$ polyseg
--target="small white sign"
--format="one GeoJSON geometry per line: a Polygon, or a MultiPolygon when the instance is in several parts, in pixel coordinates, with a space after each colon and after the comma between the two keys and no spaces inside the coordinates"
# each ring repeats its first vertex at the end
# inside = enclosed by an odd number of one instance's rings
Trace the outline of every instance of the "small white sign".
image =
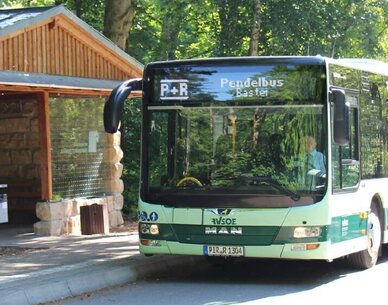
{"type": "Polygon", "coordinates": [[[188,80],[184,79],[172,79],[168,80],[161,80],[160,83],[160,99],[163,100],[167,99],[172,100],[185,100],[189,98],[188,93],[188,80]]]}
{"type": "Polygon", "coordinates": [[[0,223],[7,223],[8,221],[8,208],[7,201],[4,201],[0,203],[0,223]]]}

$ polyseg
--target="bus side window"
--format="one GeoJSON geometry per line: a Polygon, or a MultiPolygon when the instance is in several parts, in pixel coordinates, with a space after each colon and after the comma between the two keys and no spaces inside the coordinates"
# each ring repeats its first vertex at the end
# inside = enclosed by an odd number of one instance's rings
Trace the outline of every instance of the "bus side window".
{"type": "Polygon", "coordinates": [[[349,143],[345,145],[332,144],[332,162],[333,184],[333,189],[338,190],[351,188],[357,186],[359,180],[360,170],[359,156],[358,123],[358,108],[352,107],[350,110],[349,118],[350,126],[350,139],[349,143]]]}

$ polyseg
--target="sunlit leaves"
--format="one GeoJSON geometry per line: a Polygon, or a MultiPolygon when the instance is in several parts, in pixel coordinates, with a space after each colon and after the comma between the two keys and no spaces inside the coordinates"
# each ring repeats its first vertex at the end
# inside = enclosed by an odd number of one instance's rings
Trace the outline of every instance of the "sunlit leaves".
{"type": "Polygon", "coordinates": [[[21,8],[25,7],[44,6],[50,6],[55,5],[56,1],[52,0],[2,0],[0,4],[0,8],[21,8]]]}
{"type": "MultiPolygon", "coordinates": [[[[314,55],[318,54],[331,57],[362,57],[388,59],[388,1],[382,0],[261,0],[260,15],[260,31],[258,47],[258,55],[314,55]]],[[[247,55],[254,16],[254,0],[200,0],[196,1],[184,0],[137,0],[135,17],[127,45],[127,52],[144,63],[158,60],[202,57],[235,56],[247,55]]],[[[62,3],[93,27],[102,32],[105,0],[86,0],[82,1],[70,0],[3,0],[0,7],[48,6],[62,3]]]]}

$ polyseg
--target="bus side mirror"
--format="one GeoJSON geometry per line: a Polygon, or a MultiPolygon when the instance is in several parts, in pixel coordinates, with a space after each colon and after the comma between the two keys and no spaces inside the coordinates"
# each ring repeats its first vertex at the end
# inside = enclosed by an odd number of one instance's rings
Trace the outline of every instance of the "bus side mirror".
{"type": "Polygon", "coordinates": [[[142,79],[132,79],[124,82],[119,85],[113,89],[104,106],[104,115],[103,113],[105,131],[109,133],[113,133],[117,132],[122,115],[123,108],[124,106],[124,102],[128,96],[132,91],[137,91],[142,90],[142,79]]]}
{"type": "Polygon", "coordinates": [[[341,145],[345,145],[349,143],[350,139],[350,129],[349,118],[350,108],[349,103],[346,102],[345,95],[345,91],[340,89],[332,89],[331,92],[332,96],[332,100],[334,104],[334,117],[333,121],[334,143],[341,145]]]}

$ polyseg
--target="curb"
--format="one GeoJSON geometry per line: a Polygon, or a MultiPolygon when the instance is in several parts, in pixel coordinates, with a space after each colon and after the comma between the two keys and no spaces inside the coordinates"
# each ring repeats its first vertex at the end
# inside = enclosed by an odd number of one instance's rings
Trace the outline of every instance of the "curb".
{"type": "Polygon", "coordinates": [[[7,289],[10,293],[0,291],[0,299],[2,305],[34,305],[57,300],[69,297],[74,297],[81,294],[98,290],[118,285],[134,282],[140,279],[146,278],[158,273],[170,270],[200,264],[204,257],[198,256],[156,256],[147,258],[139,255],[130,257],[101,263],[71,271],[59,272],[41,277],[36,280],[29,279],[22,281],[25,283],[17,283],[12,286],[8,285],[7,289]]]}

